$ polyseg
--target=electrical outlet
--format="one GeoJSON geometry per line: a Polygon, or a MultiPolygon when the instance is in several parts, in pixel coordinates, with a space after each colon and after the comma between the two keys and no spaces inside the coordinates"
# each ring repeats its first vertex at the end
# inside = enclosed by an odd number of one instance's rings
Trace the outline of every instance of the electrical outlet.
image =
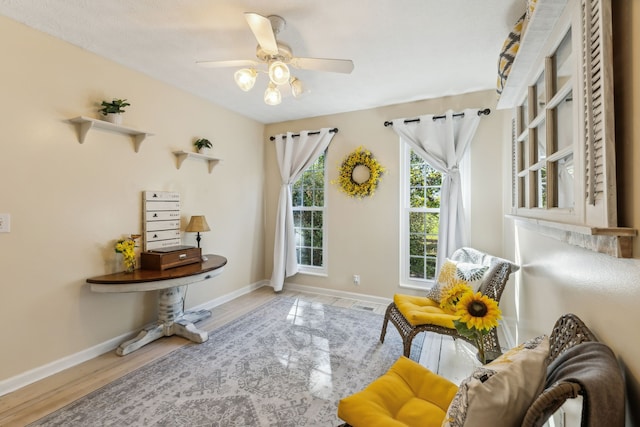
{"type": "Polygon", "coordinates": [[[6,213],[0,213],[0,232],[6,232],[6,233],[10,232],[10,214],[6,213]]]}
{"type": "Polygon", "coordinates": [[[354,285],[359,285],[360,283],[360,275],[353,275],[353,281],[354,285]]]}

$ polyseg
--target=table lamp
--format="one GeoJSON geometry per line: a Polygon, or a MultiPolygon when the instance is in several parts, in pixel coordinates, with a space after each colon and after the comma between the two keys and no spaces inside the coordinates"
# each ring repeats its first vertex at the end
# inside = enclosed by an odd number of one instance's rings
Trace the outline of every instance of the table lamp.
{"type": "Polygon", "coordinates": [[[200,232],[204,232],[211,231],[207,223],[205,216],[201,215],[197,215],[191,217],[190,221],[185,230],[187,232],[196,232],[197,234],[196,241],[197,239],[197,245],[200,249],[200,242],[201,238],[200,236],[200,232]]]}

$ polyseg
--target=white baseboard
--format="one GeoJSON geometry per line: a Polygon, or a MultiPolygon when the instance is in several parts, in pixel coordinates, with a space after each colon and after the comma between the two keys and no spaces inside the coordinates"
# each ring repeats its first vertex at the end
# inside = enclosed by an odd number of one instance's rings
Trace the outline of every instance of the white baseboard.
{"type": "Polygon", "coordinates": [[[285,290],[294,290],[308,293],[345,298],[381,304],[388,304],[393,300],[387,298],[357,293],[316,287],[292,283],[290,282],[285,282],[284,287],[285,290]]]}
{"type": "MultiPolygon", "coordinates": [[[[4,395],[84,362],[99,356],[107,352],[115,350],[122,342],[135,336],[139,331],[139,329],[135,330],[113,338],[94,346],[15,376],[4,380],[0,381],[0,396],[4,395]]],[[[189,309],[191,310],[210,309],[232,300],[242,295],[247,294],[270,283],[267,279],[244,287],[235,291],[189,309]]]]}

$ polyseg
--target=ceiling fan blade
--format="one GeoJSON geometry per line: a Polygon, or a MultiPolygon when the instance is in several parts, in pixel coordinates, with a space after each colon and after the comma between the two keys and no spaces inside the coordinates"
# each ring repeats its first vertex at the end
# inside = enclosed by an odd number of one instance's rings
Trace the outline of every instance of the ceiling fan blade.
{"type": "Polygon", "coordinates": [[[271,22],[268,18],[258,14],[249,12],[246,12],[244,15],[254,35],[263,51],[270,55],[274,55],[278,54],[278,48],[276,39],[273,30],[271,22]]]}
{"type": "Polygon", "coordinates": [[[262,64],[258,62],[253,60],[228,60],[226,61],[198,61],[195,63],[202,67],[209,68],[215,68],[238,67],[244,67],[246,66],[255,67],[262,64]]]}
{"type": "Polygon", "coordinates": [[[302,69],[331,72],[350,74],[354,67],[353,61],[349,60],[337,59],[313,58],[303,58],[295,57],[291,59],[290,64],[294,67],[302,69]]]}

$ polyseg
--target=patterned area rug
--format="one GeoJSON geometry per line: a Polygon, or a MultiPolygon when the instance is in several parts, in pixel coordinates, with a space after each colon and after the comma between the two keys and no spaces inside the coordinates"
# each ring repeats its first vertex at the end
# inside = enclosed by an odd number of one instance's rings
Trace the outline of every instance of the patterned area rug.
{"type": "MultiPolygon", "coordinates": [[[[393,325],[389,325],[384,345],[379,343],[379,337],[383,316],[366,310],[350,309],[303,301],[294,298],[281,296],[253,311],[241,319],[210,332],[207,343],[185,346],[119,379],[36,422],[31,426],[220,426],[338,426],[341,422],[336,416],[339,399],[360,390],[388,370],[402,353],[402,342],[393,325]]],[[[414,340],[411,358],[419,359],[423,333],[414,340]]]]}

